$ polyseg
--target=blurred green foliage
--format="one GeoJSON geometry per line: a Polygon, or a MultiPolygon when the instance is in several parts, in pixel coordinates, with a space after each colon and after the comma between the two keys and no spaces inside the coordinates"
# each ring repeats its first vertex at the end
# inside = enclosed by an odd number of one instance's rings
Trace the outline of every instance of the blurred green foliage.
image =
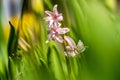
{"type": "MultiPolygon", "coordinates": [[[[82,40],[87,47],[85,52],[80,54],[77,56],[73,58],[69,58],[65,57],[64,53],[64,49],[62,47],[63,45],[56,43],[52,41],[48,44],[45,44],[45,40],[47,40],[47,28],[46,24],[42,19],[38,19],[39,16],[41,18],[45,16],[40,14],[39,15],[33,12],[36,17],[36,21],[39,26],[39,31],[37,32],[32,32],[33,35],[34,33],[34,41],[31,37],[30,33],[26,31],[27,32],[22,34],[25,36],[22,36],[25,41],[30,45],[30,47],[27,51],[18,47],[16,52],[7,52],[7,48],[12,49],[7,43],[4,35],[1,18],[1,14],[0,17],[0,70],[0,80],[119,80],[120,78],[120,62],[119,64],[120,58],[120,26],[120,19],[119,15],[113,10],[108,9],[101,0],[45,0],[43,1],[45,10],[52,9],[53,4],[58,4],[58,11],[62,12],[64,17],[65,26],[70,28],[71,32],[69,34],[76,42],[80,39],[82,40]],[[29,37],[24,34],[29,33],[29,37]],[[17,54],[13,55],[11,55],[15,53],[17,54]]],[[[11,24],[11,33],[14,32],[14,28],[15,26],[11,24]]],[[[24,24],[20,23],[20,27],[18,30],[21,32],[22,25],[24,24]]],[[[12,44],[11,40],[8,44],[17,45],[17,42],[16,44],[12,44]]],[[[13,39],[15,38],[11,37],[8,39],[15,40],[13,39]]],[[[32,26],[36,28],[36,25],[32,26]]],[[[21,13],[24,14],[26,13],[21,13]]],[[[20,21],[21,22],[22,18],[20,21]]]]}

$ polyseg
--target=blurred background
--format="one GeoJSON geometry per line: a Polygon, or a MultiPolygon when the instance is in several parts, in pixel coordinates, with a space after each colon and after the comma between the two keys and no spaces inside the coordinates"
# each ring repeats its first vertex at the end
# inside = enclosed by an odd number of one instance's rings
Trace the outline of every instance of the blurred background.
{"type": "Polygon", "coordinates": [[[0,80],[120,80],[120,0],[0,0],[0,80]],[[70,28],[70,32],[67,34],[74,39],[76,43],[81,39],[84,43],[86,47],[87,45],[85,52],[81,53],[77,56],[67,59],[64,54],[64,50],[63,45],[52,41],[48,44],[44,43],[48,39],[47,32],[48,34],[47,23],[42,19],[46,16],[44,12],[46,10],[51,10],[55,4],[58,4],[58,12],[62,13],[64,18],[64,23],[66,27],[70,28]]]}

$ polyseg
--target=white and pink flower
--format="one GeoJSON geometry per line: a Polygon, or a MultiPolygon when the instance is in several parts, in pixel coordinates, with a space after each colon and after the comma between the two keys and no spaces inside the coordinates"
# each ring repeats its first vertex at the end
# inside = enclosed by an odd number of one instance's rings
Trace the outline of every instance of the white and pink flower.
{"type": "Polygon", "coordinates": [[[45,11],[45,12],[48,16],[43,19],[47,22],[48,22],[49,32],[48,36],[48,40],[45,42],[47,43],[51,41],[52,40],[56,41],[60,43],[66,42],[65,43],[65,45],[67,42],[67,46],[66,44],[65,46],[65,52],[64,52],[66,56],[74,57],[75,56],[78,54],[83,52],[84,50],[85,52],[85,47],[82,41],[80,39],[77,45],[75,43],[73,39],[68,36],[66,36],[64,35],[64,39],[61,35],[66,34],[66,33],[70,31],[70,29],[68,28],[60,28],[61,24],[61,23],[58,22],[63,20],[63,17],[61,13],[59,14],[57,10],[57,5],[55,5],[53,9],[53,12],[49,11],[45,11]]]}
{"type": "Polygon", "coordinates": [[[49,32],[49,33],[48,37],[49,36],[48,40],[45,42],[47,43],[52,40],[54,40],[58,42],[63,43],[63,38],[59,35],[64,34],[70,31],[69,28],[64,28],[56,27],[55,28],[53,24],[49,32]]]}
{"type": "Polygon", "coordinates": [[[68,36],[64,36],[64,38],[68,45],[66,47],[66,51],[64,52],[66,56],[74,57],[75,56],[78,54],[83,52],[84,50],[85,52],[85,47],[82,41],[80,39],[77,45],[75,43],[73,39],[68,36]]]}
{"type": "Polygon", "coordinates": [[[53,9],[53,12],[49,11],[45,11],[45,12],[48,16],[43,19],[48,22],[48,25],[50,28],[53,23],[55,26],[60,26],[60,23],[57,21],[62,21],[63,19],[62,13],[59,14],[57,10],[57,5],[55,5],[53,9]]]}

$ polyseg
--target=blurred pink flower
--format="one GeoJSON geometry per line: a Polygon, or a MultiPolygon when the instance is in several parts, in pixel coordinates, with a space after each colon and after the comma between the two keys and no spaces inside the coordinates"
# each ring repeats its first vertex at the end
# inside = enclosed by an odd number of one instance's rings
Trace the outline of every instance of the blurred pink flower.
{"type": "Polygon", "coordinates": [[[63,19],[62,13],[59,14],[57,10],[57,5],[55,5],[53,9],[53,12],[49,11],[45,11],[45,12],[48,16],[43,19],[46,21],[48,21],[48,25],[50,28],[53,23],[54,23],[55,26],[60,26],[60,23],[57,21],[62,21],[63,19]]]}
{"type": "Polygon", "coordinates": [[[67,42],[68,46],[66,46],[66,51],[64,52],[66,56],[70,56],[73,57],[78,54],[84,51],[85,51],[85,47],[82,41],[80,39],[77,45],[75,43],[73,39],[68,36],[64,36],[65,41],[67,42]]]}
{"type": "Polygon", "coordinates": [[[47,43],[52,40],[59,41],[57,42],[63,43],[63,39],[60,35],[60,34],[64,34],[70,31],[69,28],[65,28],[53,27],[54,26],[53,24],[51,28],[48,36],[49,36],[48,40],[45,42],[47,43]]]}

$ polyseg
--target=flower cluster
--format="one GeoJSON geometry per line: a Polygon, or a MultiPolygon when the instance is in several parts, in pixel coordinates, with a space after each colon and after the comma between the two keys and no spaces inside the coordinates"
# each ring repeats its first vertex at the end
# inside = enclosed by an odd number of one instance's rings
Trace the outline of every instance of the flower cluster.
{"type": "Polygon", "coordinates": [[[45,17],[44,20],[48,22],[49,32],[49,37],[47,41],[45,42],[47,43],[52,40],[59,41],[57,42],[63,43],[63,38],[59,35],[64,34],[70,31],[69,28],[60,28],[61,24],[61,23],[58,22],[63,20],[63,17],[61,13],[59,14],[57,10],[57,5],[55,5],[53,9],[53,12],[49,11],[45,11],[45,12],[48,16],[49,17],[45,17]]]}
{"type": "Polygon", "coordinates": [[[64,38],[66,41],[68,45],[66,47],[66,51],[64,52],[66,56],[74,56],[78,54],[79,52],[82,53],[85,49],[85,48],[83,43],[80,39],[77,45],[75,43],[73,39],[68,36],[64,36],[64,38]]]}
{"type": "Polygon", "coordinates": [[[65,35],[65,34],[69,32],[71,30],[68,28],[61,28],[62,23],[61,25],[60,21],[64,20],[63,19],[62,13],[58,13],[57,9],[57,5],[56,4],[53,8],[53,9],[52,13],[51,11],[45,11],[45,12],[48,16],[43,19],[47,22],[48,22],[48,26],[49,30],[48,39],[46,42],[47,43],[51,41],[52,40],[62,43],[66,42],[64,43],[68,45],[65,45],[65,52],[64,52],[66,56],[68,56],[73,57],[79,53],[84,51],[85,49],[85,47],[82,41],[80,39],[77,45],[75,43],[73,39],[68,36],[65,35]],[[64,37],[60,36],[62,35],[63,35],[64,33],[64,37]]]}

